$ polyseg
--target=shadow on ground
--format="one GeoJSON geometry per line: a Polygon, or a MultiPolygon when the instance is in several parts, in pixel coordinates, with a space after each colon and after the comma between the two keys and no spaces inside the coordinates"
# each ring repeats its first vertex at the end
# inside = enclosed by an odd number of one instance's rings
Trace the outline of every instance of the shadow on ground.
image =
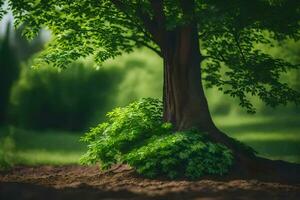
{"type": "Polygon", "coordinates": [[[17,167],[8,172],[0,173],[0,199],[9,200],[54,200],[87,200],[108,199],[113,200],[120,199],[161,199],[165,200],[172,199],[179,200],[200,199],[223,200],[228,199],[232,200],[236,199],[247,200],[253,199],[257,200],[274,199],[283,199],[296,200],[300,199],[300,181],[296,182],[265,181],[254,179],[257,177],[243,178],[226,177],[217,179],[213,178],[207,178],[198,181],[178,180],[175,181],[146,179],[138,176],[129,168],[125,166],[118,166],[106,172],[100,172],[97,167],[67,166],[56,167],[50,166],[40,166],[38,167],[17,167]]]}
{"type": "Polygon", "coordinates": [[[212,191],[214,190],[200,191],[169,192],[164,194],[152,196],[150,195],[134,193],[127,190],[120,190],[116,191],[112,190],[105,190],[97,188],[94,188],[82,185],[81,187],[77,188],[68,188],[58,189],[42,186],[32,184],[16,183],[0,183],[0,199],[15,200],[62,200],[89,200],[108,199],[112,200],[127,199],[136,200],[140,199],[144,200],[149,199],[149,200],[160,199],[172,199],[176,200],[191,199],[198,199],[196,200],[204,199],[219,200],[232,199],[230,200],[239,199],[247,200],[254,199],[258,200],[261,199],[287,199],[291,200],[295,199],[299,199],[299,193],[278,192],[278,191],[273,192],[267,191],[260,191],[248,189],[242,189],[229,191],[217,192],[212,191]]]}

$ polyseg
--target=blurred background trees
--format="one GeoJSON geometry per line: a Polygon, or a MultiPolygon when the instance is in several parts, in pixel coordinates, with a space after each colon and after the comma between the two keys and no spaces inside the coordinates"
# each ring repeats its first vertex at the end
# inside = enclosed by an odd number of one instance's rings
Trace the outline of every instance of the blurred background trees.
{"type": "Polygon", "coordinates": [[[12,50],[10,46],[9,32],[8,28],[7,31],[4,37],[0,39],[0,58],[1,62],[0,69],[0,101],[0,124],[4,124],[6,120],[7,110],[9,102],[10,92],[13,82],[18,78],[19,72],[19,66],[14,57],[13,51],[12,50]]]}
{"type": "Polygon", "coordinates": [[[0,71],[0,124],[4,124],[7,119],[7,111],[9,104],[9,100],[12,86],[19,76],[21,69],[21,62],[25,62],[36,53],[42,49],[44,43],[41,38],[40,35],[36,36],[32,41],[28,41],[22,37],[21,33],[24,27],[25,26],[21,26],[13,32],[13,29],[8,22],[6,29],[5,35],[0,39],[0,61],[1,59],[0,71]]]}

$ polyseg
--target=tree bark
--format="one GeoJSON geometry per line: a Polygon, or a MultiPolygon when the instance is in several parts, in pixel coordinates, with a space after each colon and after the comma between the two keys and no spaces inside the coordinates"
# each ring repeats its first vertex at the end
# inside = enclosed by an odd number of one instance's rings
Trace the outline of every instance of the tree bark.
{"type": "Polygon", "coordinates": [[[165,122],[169,122],[174,125],[174,129],[179,131],[183,130],[187,130],[195,128],[200,131],[209,135],[214,141],[223,143],[232,149],[236,149],[234,140],[223,133],[215,126],[210,113],[202,82],[201,65],[202,60],[200,50],[198,32],[196,23],[182,27],[180,27],[171,32],[166,32],[163,36],[164,42],[161,48],[163,54],[164,64],[164,84],[163,93],[164,115],[163,117],[165,122]]]}
{"type": "Polygon", "coordinates": [[[195,25],[188,25],[190,26],[181,27],[171,33],[167,33],[164,45],[162,49],[164,61],[164,92],[163,96],[164,108],[164,121],[170,122],[174,125],[176,130],[184,130],[194,128],[196,128],[202,131],[208,131],[214,126],[208,107],[207,101],[204,92],[201,79],[201,67],[200,69],[201,57],[199,47],[198,31],[195,25]]]}

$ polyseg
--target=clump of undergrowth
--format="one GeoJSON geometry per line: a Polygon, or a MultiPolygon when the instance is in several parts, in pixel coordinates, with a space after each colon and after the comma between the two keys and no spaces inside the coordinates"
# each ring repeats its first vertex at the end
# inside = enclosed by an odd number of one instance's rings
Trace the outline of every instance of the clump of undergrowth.
{"type": "Polygon", "coordinates": [[[125,163],[135,168],[139,174],[152,178],[166,176],[170,178],[183,178],[196,179],[206,175],[222,175],[228,172],[233,162],[233,156],[231,150],[221,144],[210,141],[206,134],[195,130],[180,132],[174,132],[171,124],[162,122],[162,104],[160,100],[149,98],[142,99],[122,108],[117,108],[107,114],[108,120],[92,129],[82,137],[82,141],[88,142],[88,151],[81,159],[81,163],[88,164],[100,163],[101,169],[107,169],[114,164],[121,163],[125,163]]]}

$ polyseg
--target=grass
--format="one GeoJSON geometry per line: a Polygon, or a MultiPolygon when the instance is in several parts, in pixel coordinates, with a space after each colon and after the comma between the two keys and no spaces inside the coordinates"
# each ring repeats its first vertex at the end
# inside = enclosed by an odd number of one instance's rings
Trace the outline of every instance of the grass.
{"type": "Polygon", "coordinates": [[[19,165],[19,164],[26,165],[32,165],[49,164],[53,165],[74,164],[78,164],[79,157],[85,152],[86,148],[85,145],[78,141],[81,135],[80,133],[75,133],[59,131],[47,131],[43,132],[33,131],[27,131],[19,129],[11,128],[2,128],[0,134],[0,140],[11,135],[10,137],[13,139],[15,148],[12,150],[14,155],[13,160],[14,164],[19,165]]]}
{"type": "MultiPolygon", "coordinates": [[[[214,117],[215,121],[219,128],[226,133],[251,146],[262,156],[272,159],[278,159],[300,163],[300,117],[293,116],[285,117],[276,116],[274,117],[252,116],[231,116],[214,117]]],[[[14,145],[4,145],[0,146],[0,151],[5,152],[3,149],[4,146],[10,146],[9,154],[13,156],[12,160],[17,165],[32,165],[49,164],[54,165],[73,164],[77,164],[80,157],[86,150],[85,144],[82,144],[79,140],[81,133],[76,133],[57,131],[45,131],[41,132],[35,131],[30,131],[12,128],[0,128],[0,141],[8,137],[12,138],[6,141],[13,141],[14,145]]]]}
{"type": "Polygon", "coordinates": [[[275,116],[271,117],[257,116],[256,115],[247,117],[241,116],[215,117],[215,121],[219,128],[231,136],[247,144],[255,149],[258,153],[258,155],[271,159],[280,160],[287,160],[285,161],[300,163],[300,116],[275,116]]]}

